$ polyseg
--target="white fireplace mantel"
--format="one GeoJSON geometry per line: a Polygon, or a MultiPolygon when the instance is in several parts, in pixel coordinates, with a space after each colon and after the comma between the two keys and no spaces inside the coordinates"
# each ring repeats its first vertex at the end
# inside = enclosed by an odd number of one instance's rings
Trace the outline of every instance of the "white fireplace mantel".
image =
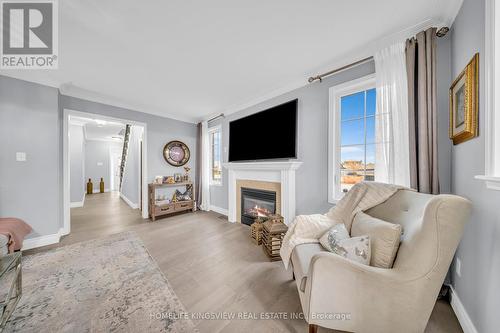
{"type": "Polygon", "coordinates": [[[223,165],[228,171],[228,218],[230,222],[237,222],[236,212],[238,203],[236,201],[236,184],[237,180],[251,180],[273,182],[277,182],[281,184],[281,212],[285,220],[285,224],[290,224],[295,216],[295,172],[303,163],[299,161],[277,161],[272,162],[240,162],[224,163],[223,165]]]}

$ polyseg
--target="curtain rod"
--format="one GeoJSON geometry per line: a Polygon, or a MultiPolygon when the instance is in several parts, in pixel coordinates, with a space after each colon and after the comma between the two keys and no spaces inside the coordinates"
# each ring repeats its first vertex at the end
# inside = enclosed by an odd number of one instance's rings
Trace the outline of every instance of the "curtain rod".
{"type": "Polygon", "coordinates": [[[207,123],[215,120],[219,118],[223,118],[225,117],[224,113],[222,113],[218,115],[207,120],[207,123]]]}
{"type": "MultiPolygon", "coordinates": [[[[370,56],[363,59],[356,61],[352,63],[338,68],[316,76],[310,77],[309,77],[307,82],[312,83],[318,79],[321,83],[323,78],[344,70],[348,69],[349,68],[357,66],[367,62],[373,60],[373,56],[370,56]]],[[[444,37],[450,29],[447,27],[443,27],[438,30],[437,29],[436,36],[439,37],[444,37]]]]}

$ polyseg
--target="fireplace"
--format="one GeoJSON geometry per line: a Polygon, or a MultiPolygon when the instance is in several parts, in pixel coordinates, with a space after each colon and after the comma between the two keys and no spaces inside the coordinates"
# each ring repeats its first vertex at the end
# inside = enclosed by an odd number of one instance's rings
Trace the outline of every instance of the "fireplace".
{"type": "Polygon", "coordinates": [[[257,189],[247,188],[241,187],[241,222],[245,224],[250,225],[253,223],[255,218],[260,217],[264,217],[276,213],[276,192],[272,191],[263,190],[257,189]]]}

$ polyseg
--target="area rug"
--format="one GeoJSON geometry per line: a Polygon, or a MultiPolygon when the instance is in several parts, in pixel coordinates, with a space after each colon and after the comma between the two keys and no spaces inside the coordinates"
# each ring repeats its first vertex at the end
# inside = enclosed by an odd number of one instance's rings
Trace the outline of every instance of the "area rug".
{"type": "Polygon", "coordinates": [[[22,297],[3,332],[191,332],[195,331],[193,322],[188,318],[187,313],[175,294],[169,283],[136,234],[131,231],[99,239],[75,244],[36,254],[23,258],[22,283],[23,290],[22,297]]]}

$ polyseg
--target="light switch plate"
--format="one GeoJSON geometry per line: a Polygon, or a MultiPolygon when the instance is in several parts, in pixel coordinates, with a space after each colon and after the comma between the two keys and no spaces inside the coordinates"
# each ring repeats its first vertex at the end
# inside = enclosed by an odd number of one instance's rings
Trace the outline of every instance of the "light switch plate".
{"type": "Polygon", "coordinates": [[[97,162],[97,166],[103,166],[103,162],[97,162]]]}
{"type": "Polygon", "coordinates": [[[18,161],[22,162],[26,161],[26,153],[24,152],[16,152],[16,161],[18,161]]]}

